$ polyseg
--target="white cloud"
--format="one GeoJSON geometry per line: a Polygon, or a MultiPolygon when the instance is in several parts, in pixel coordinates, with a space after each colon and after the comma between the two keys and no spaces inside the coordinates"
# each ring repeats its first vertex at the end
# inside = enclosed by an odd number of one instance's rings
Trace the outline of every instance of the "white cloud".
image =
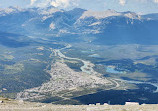
{"type": "Polygon", "coordinates": [[[154,0],[155,3],[158,3],[158,0],[154,0]]]}
{"type": "Polygon", "coordinates": [[[44,7],[48,6],[52,0],[30,0],[30,4],[31,6],[44,7]]]}
{"type": "Polygon", "coordinates": [[[52,0],[51,5],[55,7],[59,7],[66,8],[76,6],[78,6],[78,0],[52,0]]]}
{"type": "Polygon", "coordinates": [[[52,6],[57,7],[62,7],[60,6],[64,7],[64,8],[69,6],[70,4],[70,0],[54,0],[56,1],[52,1],[51,4],[52,6]]]}
{"type": "Polygon", "coordinates": [[[30,5],[32,5],[38,0],[31,0],[30,3],[31,1],[30,5]]]}
{"type": "Polygon", "coordinates": [[[136,0],[137,2],[148,3],[153,2],[154,3],[158,3],[158,0],[136,0]]]}
{"type": "Polygon", "coordinates": [[[30,5],[38,6],[39,7],[43,7],[51,5],[55,7],[64,8],[72,7],[77,6],[78,6],[78,1],[80,0],[31,0],[31,4],[30,5]]]}
{"type": "MultiPolygon", "coordinates": [[[[158,3],[158,0],[134,0],[137,2],[148,3],[149,2],[158,3]]],[[[119,0],[119,4],[123,6],[126,4],[126,0],[119,0]]]]}
{"type": "Polygon", "coordinates": [[[124,6],[126,2],[126,0],[119,0],[120,5],[124,6]]]}

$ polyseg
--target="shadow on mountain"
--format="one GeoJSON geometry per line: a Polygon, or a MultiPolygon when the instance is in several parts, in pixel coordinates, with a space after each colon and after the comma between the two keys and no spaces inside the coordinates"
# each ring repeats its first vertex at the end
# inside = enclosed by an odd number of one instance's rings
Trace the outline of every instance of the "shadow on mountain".
{"type": "Polygon", "coordinates": [[[22,36],[10,33],[8,33],[0,32],[0,44],[5,46],[13,48],[24,47],[29,45],[29,42],[27,42],[21,41],[22,37],[22,36]]]}
{"type": "Polygon", "coordinates": [[[157,88],[153,86],[148,84],[140,84],[138,85],[139,89],[131,90],[111,90],[103,91],[92,94],[82,96],[74,98],[72,98],[79,101],[83,104],[91,104],[102,103],[100,104],[108,103],[112,105],[116,105],[119,104],[124,105],[126,101],[135,102],[139,102],[141,104],[145,103],[148,104],[158,104],[158,100],[157,102],[158,97],[157,93],[153,93],[153,91],[157,88]]]}
{"type": "Polygon", "coordinates": [[[133,44],[150,45],[157,45],[158,43],[158,36],[157,38],[158,32],[157,28],[158,24],[158,21],[156,20],[149,20],[151,21],[145,20],[140,21],[138,20],[133,20],[133,24],[127,24],[127,18],[117,17],[111,20],[110,19],[110,24],[106,26],[106,27],[102,33],[96,35],[96,39],[97,38],[94,42],[95,43],[97,42],[98,44],[111,45],[129,44],[133,44]]]}

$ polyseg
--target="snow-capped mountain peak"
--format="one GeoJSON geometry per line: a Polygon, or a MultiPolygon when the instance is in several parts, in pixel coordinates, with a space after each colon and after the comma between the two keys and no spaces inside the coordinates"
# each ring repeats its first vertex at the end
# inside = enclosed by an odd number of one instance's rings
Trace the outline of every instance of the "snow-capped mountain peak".
{"type": "Polygon", "coordinates": [[[39,8],[38,10],[39,14],[46,15],[50,15],[56,12],[60,12],[58,11],[62,12],[63,11],[52,6],[48,6],[50,7],[43,8],[39,8]]]}
{"type": "Polygon", "coordinates": [[[141,19],[141,16],[140,15],[133,12],[128,12],[123,14],[125,15],[123,16],[133,19],[141,19]]]}
{"type": "Polygon", "coordinates": [[[25,10],[19,7],[12,7],[14,6],[3,9],[1,7],[0,11],[0,15],[4,15],[17,12],[25,10]]]}
{"type": "Polygon", "coordinates": [[[104,11],[94,11],[88,10],[84,12],[80,18],[80,19],[84,19],[89,17],[93,17],[97,19],[101,19],[113,16],[123,16],[127,17],[131,19],[141,19],[141,16],[135,13],[131,12],[118,12],[114,10],[109,10],[111,9],[104,11]]]}
{"type": "Polygon", "coordinates": [[[121,14],[113,10],[101,11],[94,11],[88,10],[87,12],[86,10],[80,18],[81,19],[83,19],[87,17],[95,17],[96,19],[100,19],[112,16],[120,16],[121,14]]]}

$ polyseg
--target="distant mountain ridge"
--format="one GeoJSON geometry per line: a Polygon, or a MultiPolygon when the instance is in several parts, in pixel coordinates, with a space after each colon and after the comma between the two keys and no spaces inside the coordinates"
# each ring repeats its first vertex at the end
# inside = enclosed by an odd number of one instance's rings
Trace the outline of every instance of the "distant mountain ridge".
{"type": "Polygon", "coordinates": [[[93,36],[97,38],[91,42],[97,42],[105,44],[117,44],[134,43],[147,44],[145,43],[152,44],[157,44],[158,38],[157,39],[158,31],[158,14],[139,15],[133,12],[117,12],[113,10],[109,10],[100,12],[91,11],[89,10],[85,10],[80,8],[76,8],[70,11],[60,10],[53,7],[41,8],[36,8],[22,9],[14,7],[10,7],[6,9],[0,9],[0,30],[4,32],[8,32],[15,33],[32,36],[44,37],[53,37],[78,36],[93,36]]]}

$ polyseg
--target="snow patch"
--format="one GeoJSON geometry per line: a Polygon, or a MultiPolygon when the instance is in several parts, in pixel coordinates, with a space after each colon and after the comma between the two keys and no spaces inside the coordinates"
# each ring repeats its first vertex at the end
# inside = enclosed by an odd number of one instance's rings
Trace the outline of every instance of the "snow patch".
{"type": "Polygon", "coordinates": [[[100,22],[95,22],[89,25],[90,26],[100,25],[102,23],[100,22]]]}
{"type": "Polygon", "coordinates": [[[92,11],[88,10],[87,12],[86,10],[80,18],[81,19],[85,19],[87,17],[95,17],[96,19],[100,19],[112,16],[120,16],[121,14],[113,10],[102,11],[98,12],[96,11],[92,11]]]}
{"type": "Polygon", "coordinates": [[[47,15],[49,16],[44,16],[42,17],[42,21],[44,21],[49,18],[53,16],[51,15],[47,15]]]}
{"type": "Polygon", "coordinates": [[[132,19],[141,19],[141,16],[136,14],[137,13],[128,13],[123,15],[125,16],[132,19]]]}
{"type": "Polygon", "coordinates": [[[51,23],[49,27],[51,29],[49,30],[54,30],[55,28],[55,24],[53,23],[51,23]]]}
{"type": "Polygon", "coordinates": [[[45,15],[50,15],[54,13],[59,12],[61,10],[54,8],[52,8],[48,10],[41,10],[40,14],[45,15]]]}
{"type": "Polygon", "coordinates": [[[59,30],[60,33],[69,33],[67,30],[63,29],[59,30]]]}
{"type": "Polygon", "coordinates": [[[113,16],[122,16],[127,17],[133,19],[139,19],[140,21],[141,17],[141,16],[135,13],[131,12],[123,13],[114,11],[114,10],[100,11],[95,11],[87,10],[89,11],[85,11],[80,18],[80,19],[84,19],[89,17],[93,17],[97,19],[101,19],[113,16]]]}

